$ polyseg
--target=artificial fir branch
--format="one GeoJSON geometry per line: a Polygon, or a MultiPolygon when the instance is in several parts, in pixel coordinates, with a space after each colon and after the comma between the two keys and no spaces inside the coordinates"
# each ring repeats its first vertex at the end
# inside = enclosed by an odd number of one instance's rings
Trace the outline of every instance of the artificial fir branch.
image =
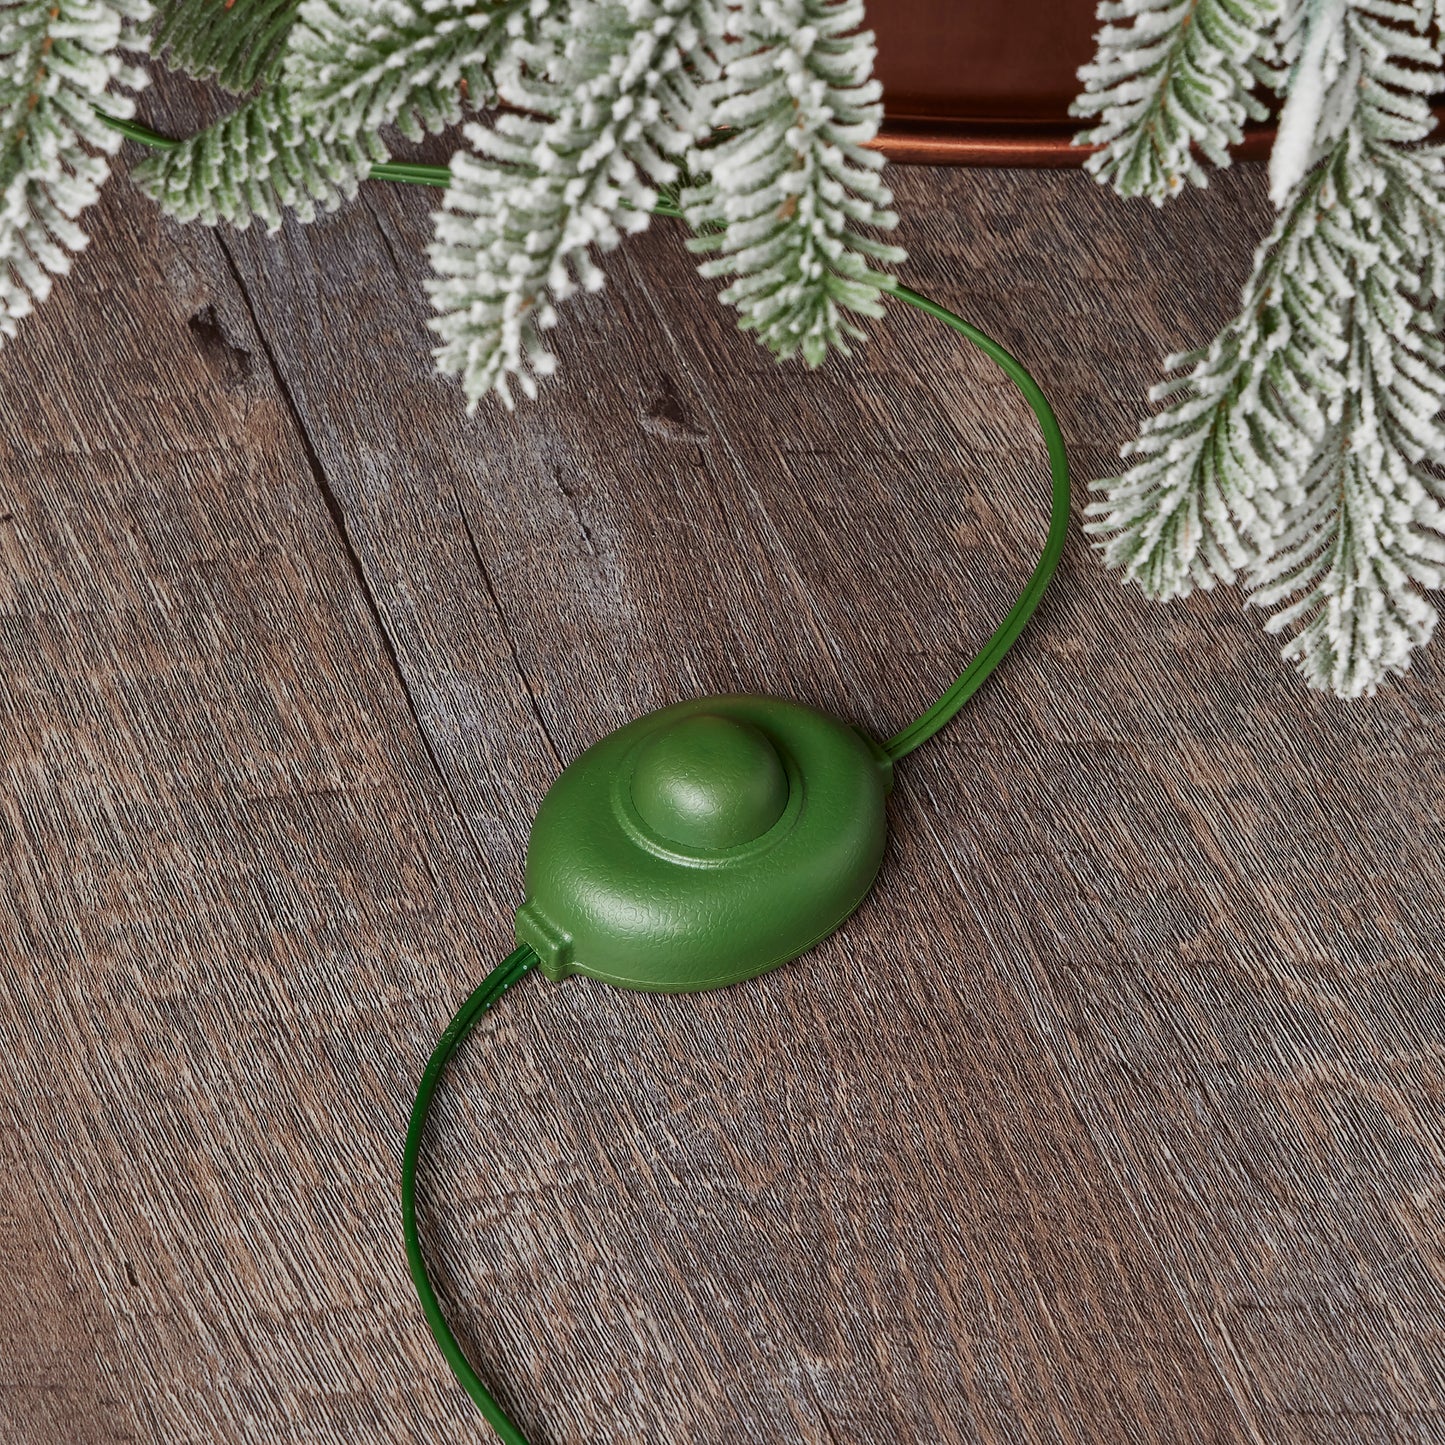
{"type": "Polygon", "coordinates": [[[174,67],[201,79],[213,79],[232,92],[243,93],[273,77],[283,59],[299,0],[155,0],[151,50],[174,67]]]}
{"type": "Polygon", "coordinates": [[[1170,404],[1141,423],[1139,436],[1121,450],[1134,463],[1124,475],[1093,484],[1104,497],[1089,506],[1089,530],[1101,536],[1105,562],[1163,601],[1235,579],[1250,564],[1278,506],[1327,430],[1324,409],[1314,389],[1318,378],[1330,376],[1339,358],[1339,340],[1328,326],[1329,290],[1303,254],[1318,214],[1322,172],[1305,186],[1258,251],[1241,299],[1241,312],[1204,351],[1167,357],[1164,369],[1176,375],[1153,389],[1150,399],[1170,404]]]}
{"type": "MultiPolygon", "coordinates": [[[[161,0],[154,41],[170,60],[252,94],[229,117],[139,169],[140,180],[176,216],[278,225],[284,207],[306,219],[346,198],[386,149],[377,132],[391,123],[414,135],[456,120],[464,104],[505,100],[513,111],[466,132],[476,152],[457,156],[432,250],[440,367],[461,373],[472,406],[487,390],[531,392],[553,362],[541,340],[567,295],[603,282],[596,255],[643,225],[660,189],[676,195],[741,321],[780,357],[800,352],[811,364],[860,333],[849,313],[874,314],[899,251],[869,233],[894,221],[871,151],[879,110],[859,0],[303,0],[261,0],[161,0]]],[[[1096,117],[1094,172],[1123,192],[1161,201],[1227,158],[1264,80],[1286,96],[1270,176],[1279,222],[1257,254],[1240,313],[1206,350],[1169,360],[1177,375],[1154,393],[1162,409],[1142,424],[1123,475],[1098,484],[1089,524],[1111,564],[1160,597],[1242,576],[1309,682],[1351,696],[1371,691],[1431,635],[1436,614],[1421,592],[1445,581],[1442,405],[1445,401],[1445,155],[1426,143],[1442,71],[1433,0],[1104,0],[1100,49],[1078,109],[1096,117]]],[[[144,82],[118,58],[125,24],[146,19],[144,0],[33,0],[0,8],[0,334],[9,334],[85,239],[74,219],[94,198],[116,140],[88,109],[100,97],[121,117],[133,108],[113,87],[144,82]]]]}
{"type": "Polygon", "coordinates": [[[150,18],[147,0],[23,0],[0,8],[0,337],[14,337],[18,321],[48,296],[54,276],[68,272],[71,254],[83,248],[87,238],[77,219],[97,198],[121,138],[93,112],[92,103],[103,96],[112,113],[124,119],[134,114],[133,100],[122,91],[143,88],[147,76],[124,59],[124,49],[141,47],[132,28],[150,18]]]}
{"type": "Polygon", "coordinates": [[[723,28],[725,0],[583,0],[542,18],[536,40],[514,47],[496,73],[499,96],[516,109],[499,115],[490,126],[468,125],[465,134],[472,148],[454,155],[450,184],[429,253],[437,276],[428,288],[438,313],[431,324],[443,341],[436,354],[440,369],[461,375],[470,410],[491,390],[510,406],[513,381],[530,397],[555,364],[541,337],[557,321],[557,307],[578,289],[597,290],[605,279],[592,253],[614,249],[624,235],[645,229],[660,186],[676,182],[680,173],[676,160],[708,131],[707,84],[717,74],[714,56],[723,28]]]}
{"type": "Polygon", "coordinates": [[[217,122],[176,147],[147,159],[134,169],[135,181],[175,219],[213,225],[222,220],[243,229],[258,217],[271,233],[279,229],[287,208],[305,223],[351,198],[373,164],[387,160],[387,148],[373,132],[324,139],[299,111],[292,91],[279,81],[241,104],[217,122]]]}
{"type": "Polygon", "coordinates": [[[1204,354],[1175,359],[1193,369],[1156,393],[1167,407],[1145,422],[1124,455],[1139,458],[1123,476],[1094,484],[1102,497],[1089,508],[1107,560],[1154,595],[1168,597],[1244,572],[1255,603],[1272,611],[1270,631],[1297,629],[1283,650],[1309,683],[1351,697],[1370,693],[1432,635],[1436,612],[1419,592],[1445,582],[1445,491],[1433,468],[1444,458],[1445,350],[1439,338],[1445,279],[1445,154],[1425,141],[1434,126],[1427,99],[1442,87],[1441,52],[1426,34],[1430,6],[1353,0],[1337,12],[1339,30],[1311,43],[1306,26],[1298,26],[1292,80],[1320,89],[1296,103],[1313,128],[1294,140],[1280,174],[1298,173],[1272,237],[1259,249],[1239,315],[1204,354]]]}
{"type": "Polygon", "coordinates": [[[230,9],[218,20],[211,0],[171,0],[169,29],[157,29],[189,63],[209,66],[227,83],[258,73],[268,76],[263,89],[211,126],[163,156],[153,157],[137,167],[137,182],[175,219],[246,226],[254,216],[274,232],[287,209],[306,222],[351,198],[371,166],[389,155],[379,132],[391,124],[413,139],[459,120],[463,80],[473,104],[494,99],[489,69],[514,41],[529,34],[529,18],[543,9],[546,0],[506,0],[481,8],[471,0],[430,0],[419,6],[395,0],[264,1],[228,32],[230,9]],[[290,39],[283,70],[272,53],[277,34],[290,39]],[[235,48],[224,51],[218,31],[230,36],[235,48]],[[244,48],[249,34],[255,50],[244,48]]]}
{"type": "Polygon", "coordinates": [[[530,39],[536,21],[547,8],[547,0],[493,0],[488,5],[466,0],[304,0],[286,64],[286,75],[304,112],[318,122],[325,137],[357,136],[393,123],[412,138],[454,124],[461,118],[463,90],[470,109],[481,110],[497,99],[492,72],[512,44],[530,39]]]}
{"type": "Polygon", "coordinates": [[[1445,349],[1440,340],[1439,294],[1425,288],[1438,282],[1445,254],[1440,223],[1445,197],[1439,152],[1367,148],[1353,126],[1329,166],[1330,223],[1343,233],[1334,239],[1342,292],[1337,305],[1342,351],[1330,430],[1313,458],[1296,502],[1283,514],[1252,577],[1253,601],[1274,611],[1268,630],[1298,629],[1283,650],[1311,684],[1351,697],[1372,692],[1387,676],[1407,670],[1413,650],[1430,641],[1438,615],[1419,589],[1438,589],[1445,580],[1445,487],[1434,467],[1445,457],[1445,349]]]}
{"type": "Polygon", "coordinates": [[[907,253],[865,233],[863,228],[890,229],[898,222],[880,174],[882,156],[863,147],[877,135],[882,117],[881,88],[872,77],[874,36],[862,30],[862,0],[747,0],[732,13],[721,75],[713,85],[712,121],[727,137],[692,152],[689,163],[706,177],[681,195],[682,210],[697,234],[688,243],[694,251],[719,254],[699,267],[703,275],[735,277],[720,299],[737,307],[740,328],[752,330],[781,360],[800,352],[810,365],[818,365],[831,347],[848,354],[847,338],[864,334],[845,314],[881,315],[880,295],[893,281],[870,263],[898,264],[907,253]]]}
{"type": "Polygon", "coordinates": [[[1090,173],[1125,196],[1145,196],[1158,205],[1188,184],[1205,186],[1208,174],[1200,159],[1227,166],[1229,148],[1241,140],[1246,119],[1262,119],[1266,108],[1252,92],[1270,73],[1270,33],[1286,0],[1103,0],[1097,12],[1102,22],[1096,58],[1079,72],[1085,90],[1072,107],[1073,115],[1098,118],[1098,123],[1078,136],[1075,143],[1102,146],[1085,164],[1090,173]]]}
{"type": "MultiPolygon", "coordinates": [[[[500,99],[510,111],[466,132],[474,151],[456,156],[432,251],[440,369],[461,372],[470,404],[492,389],[509,402],[513,385],[530,394],[553,362],[541,340],[568,294],[603,284],[596,256],[644,225],[661,189],[686,200],[708,274],[734,278],[724,297],[780,358],[800,352],[811,363],[861,333],[848,314],[875,315],[891,279],[874,265],[902,260],[902,252],[865,231],[895,224],[876,154],[863,148],[876,132],[881,112],[860,0],[310,0],[160,0],[152,31],[154,49],[172,63],[246,95],[235,109],[204,131],[137,166],[139,184],[177,219],[278,226],[286,209],[305,221],[349,198],[372,165],[386,160],[385,128],[420,137],[500,99]],[[717,173],[694,178],[683,164],[688,155],[717,173]],[[717,127],[727,132],[714,148],[699,144],[717,127]]],[[[43,271],[22,260],[21,271],[43,289],[43,271]]],[[[116,138],[94,125],[107,150],[116,138]]]]}

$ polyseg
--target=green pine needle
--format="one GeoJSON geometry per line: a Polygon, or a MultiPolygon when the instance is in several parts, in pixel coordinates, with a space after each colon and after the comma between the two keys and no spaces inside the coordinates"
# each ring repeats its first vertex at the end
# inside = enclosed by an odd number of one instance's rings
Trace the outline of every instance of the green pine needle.
{"type": "Polygon", "coordinates": [[[133,171],[138,185],[176,219],[214,225],[222,220],[243,229],[257,217],[273,232],[281,226],[284,211],[290,209],[304,222],[349,200],[374,164],[386,160],[387,148],[373,133],[324,141],[298,112],[290,92],[278,84],[249,99],[219,121],[173,149],[148,158],[133,171]]]}
{"type": "Polygon", "coordinates": [[[273,76],[283,59],[299,0],[157,0],[152,31],[152,52],[174,67],[201,79],[212,79],[233,92],[244,93],[273,76]]]}

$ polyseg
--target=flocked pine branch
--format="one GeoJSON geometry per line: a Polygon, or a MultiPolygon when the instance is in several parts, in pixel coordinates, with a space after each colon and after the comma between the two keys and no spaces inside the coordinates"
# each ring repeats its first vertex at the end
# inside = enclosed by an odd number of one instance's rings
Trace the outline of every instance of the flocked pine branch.
{"type": "Polygon", "coordinates": [[[660,187],[678,180],[678,158],[707,130],[706,87],[717,71],[713,55],[721,34],[726,0],[583,0],[543,20],[536,41],[515,47],[497,71],[498,95],[517,110],[500,114],[490,126],[470,125],[465,132],[472,149],[458,151],[430,253],[436,276],[428,287],[438,314],[431,323],[443,341],[436,354],[440,369],[460,374],[470,409],[490,390],[510,405],[512,381],[529,397],[555,364],[541,337],[557,320],[557,307],[578,289],[597,290],[604,280],[594,254],[614,249],[625,234],[645,229],[660,187]]]}
{"type": "Polygon", "coordinates": [[[155,0],[151,50],[174,67],[200,79],[214,79],[232,92],[243,93],[273,76],[284,56],[299,0],[155,0]]]}
{"type": "Polygon", "coordinates": [[[1123,476],[1094,484],[1105,497],[1090,506],[1106,563],[1163,601],[1235,579],[1254,559],[1280,503],[1326,434],[1325,400],[1315,390],[1323,379],[1327,386],[1340,357],[1340,340],[1328,321],[1333,302],[1333,273],[1322,274],[1306,254],[1318,212],[1323,170],[1300,192],[1256,254],[1254,268],[1243,290],[1240,315],[1222,330],[1207,350],[1168,357],[1164,368],[1176,375],[1153,389],[1150,399],[1170,404],[1141,423],[1139,436],[1121,450],[1133,464],[1123,476]]]}
{"type": "Polygon", "coordinates": [[[124,49],[140,45],[131,28],[149,18],[147,0],[20,0],[0,8],[0,337],[14,337],[18,321],[48,296],[54,276],[68,272],[71,255],[84,247],[87,238],[77,219],[97,198],[120,138],[98,120],[91,106],[102,98],[113,114],[128,118],[135,108],[125,90],[141,89],[146,75],[124,59],[124,49]]]}
{"type": "Polygon", "coordinates": [[[243,229],[257,217],[273,232],[281,226],[284,209],[306,222],[352,198],[372,165],[387,158],[387,148],[373,131],[330,138],[321,136],[294,104],[294,93],[278,81],[180,145],[144,160],[133,172],[136,183],[178,221],[211,224],[224,221],[243,229]]]}
{"type": "Polygon", "coordinates": [[[231,111],[178,146],[141,162],[134,171],[136,182],[175,219],[213,224],[223,221],[244,229],[256,217],[274,233],[287,209],[306,222],[351,198],[372,164],[387,159],[387,149],[374,129],[336,134],[299,104],[301,98],[281,73],[298,18],[297,0],[163,0],[152,35],[172,63],[238,92],[259,87],[231,111]]]}
{"type": "Polygon", "coordinates": [[[530,39],[536,22],[547,8],[547,0],[351,0],[304,0],[286,63],[286,77],[304,114],[318,123],[325,137],[357,136],[393,123],[412,138],[458,122],[464,104],[478,111],[497,98],[492,73],[512,44],[530,39]]]}
{"type": "MultiPolygon", "coordinates": [[[[1438,616],[1421,591],[1445,585],[1445,486],[1435,468],[1445,457],[1441,410],[1445,403],[1445,349],[1440,340],[1440,296],[1422,284],[1422,270],[1439,284],[1445,197],[1440,153],[1366,154],[1340,157],[1332,167],[1331,221],[1345,231],[1339,250],[1352,263],[1346,273],[1350,294],[1339,308],[1343,353],[1337,371],[1340,388],[1328,435],[1252,577],[1255,603],[1273,610],[1270,631],[1296,630],[1283,650],[1311,684],[1349,697],[1371,693],[1387,676],[1407,670],[1413,650],[1430,641],[1438,616]],[[1435,253],[1422,265],[1422,243],[1435,253]]],[[[1346,136],[1347,151],[1359,138],[1353,128],[1346,136]]]]}
{"type": "MultiPolygon", "coordinates": [[[[306,220],[351,196],[370,167],[387,157],[384,128],[419,137],[499,99],[505,112],[466,133],[474,151],[458,154],[432,249],[439,367],[462,373],[470,405],[488,390],[531,392],[553,362],[542,340],[568,295],[603,284],[598,256],[646,225],[660,187],[686,188],[709,274],[733,277],[725,296],[780,358],[800,351],[811,363],[861,332],[849,315],[876,314],[890,279],[875,265],[900,260],[903,252],[867,232],[894,224],[877,157],[863,146],[876,133],[880,109],[860,0],[156,0],[152,48],[168,62],[243,95],[235,109],[198,134],[137,165],[138,182],[177,219],[278,226],[286,209],[306,220]],[[716,177],[694,185],[682,164],[717,124],[727,128],[720,144],[705,151],[716,177]]],[[[99,70],[85,77],[71,110],[73,170],[39,160],[54,197],[34,209],[46,238],[10,203],[36,249],[11,257],[7,306],[23,309],[83,237],[68,221],[92,196],[104,165],[82,143],[109,152],[118,140],[89,116],[112,76],[99,70]]],[[[11,35],[48,13],[64,34],[74,15],[141,14],[145,0],[52,0],[52,10],[17,3],[6,8],[11,35]]],[[[128,117],[131,107],[118,98],[110,110],[128,117]]]]}
{"type": "Polygon", "coordinates": [[[719,253],[700,268],[704,275],[735,277],[720,299],[738,307],[740,328],[752,330],[782,360],[798,352],[816,366],[832,347],[848,353],[847,338],[863,335],[847,313],[876,316],[883,312],[879,294],[893,283],[874,263],[895,264],[907,258],[902,250],[866,233],[896,225],[889,191],[879,175],[883,157],[864,146],[877,135],[882,118],[881,87],[872,77],[874,40],[862,27],[862,0],[746,0],[731,17],[722,74],[714,84],[713,124],[728,136],[692,153],[689,166],[706,177],[682,194],[683,211],[697,234],[688,242],[693,251],[719,253]]]}
{"type": "Polygon", "coordinates": [[[1270,78],[1270,34],[1287,0],[1102,0],[1096,58],[1078,72],[1085,88],[1071,110],[1076,116],[1097,118],[1096,124],[1076,137],[1076,143],[1102,146],[1086,163],[1087,170],[1125,196],[1145,196],[1159,205],[1187,184],[1206,185],[1207,173],[1201,158],[1219,166],[1229,164],[1229,148],[1241,140],[1245,121],[1264,117],[1265,107],[1253,92],[1261,80],[1270,78]]]}
{"type": "Polygon", "coordinates": [[[224,82],[264,72],[265,87],[223,118],[168,153],[149,159],[137,168],[137,182],[177,220],[246,226],[254,216],[274,232],[288,209],[304,222],[351,199],[371,166],[389,157],[380,132],[390,124],[412,139],[455,122],[461,115],[463,82],[473,105],[494,99],[489,70],[512,43],[528,34],[531,17],[545,8],[546,0],[502,0],[485,8],[469,0],[428,0],[417,7],[400,0],[313,0],[263,4],[248,18],[254,50],[247,50],[235,30],[236,52],[222,55],[214,32],[201,23],[212,0],[173,0],[172,12],[198,28],[198,38],[177,53],[214,68],[224,82]],[[283,66],[277,62],[276,44],[290,33],[283,66]]]}
{"type": "Polygon", "coordinates": [[[1441,54],[1424,33],[1429,6],[1354,0],[1337,12],[1338,29],[1312,50],[1307,26],[1300,27],[1292,78],[1321,92],[1298,102],[1313,128],[1294,142],[1284,174],[1297,173],[1274,234],[1259,251],[1240,314],[1183,377],[1162,389],[1165,410],[1145,421],[1125,455],[1139,458],[1124,476],[1094,484],[1102,496],[1090,508],[1107,560],[1155,595],[1170,596],[1244,570],[1256,603],[1272,610],[1271,630],[1296,630],[1284,648],[1309,683],[1350,697],[1370,693],[1432,635],[1436,613],[1420,591],[1445,582],[1445,491],[1433,468],[1444,458],[1445,352],[1439,338],[1445,291],[1445,154],[1424,142],[1434,126],[1427,99],[1442,85],[1441,54]]]}

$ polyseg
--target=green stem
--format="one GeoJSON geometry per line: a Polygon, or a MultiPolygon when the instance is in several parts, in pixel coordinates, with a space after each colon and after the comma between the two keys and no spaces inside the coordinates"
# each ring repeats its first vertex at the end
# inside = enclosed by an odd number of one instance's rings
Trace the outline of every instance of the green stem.
{"type": "Polygon", "coordinates": [[[368,177],[374,180],[433,186],[445,188],[449,183],[451,174],[449,167],[399,162],[385,162],[372,166],[368,177]]]}
{"type": "Polygon", "coordinates": [[[117,118],[97,108],[96,115],[105,125],[126,137],[157,149],[172,150],[179,148],[184,142],[164,136],[137,122],[117,118]]]}
{"type": "MultiPolygon", "coordinates": [[[[451,173],[449,167],[406,162],[386,162],[372,166],[368,177],[374,180],[445,188],[450,183],[451,173]]],[[[97,109],[97,115],[103,123],[127,138],[156,149],[171,151],[180,147],[184,142],[161,134],[140,123],[117,118],[97,109]]],[[[652,209],[654,214],[669,217],[680,217],[682,213],[672,196],[663,195],[652,209]]]]}

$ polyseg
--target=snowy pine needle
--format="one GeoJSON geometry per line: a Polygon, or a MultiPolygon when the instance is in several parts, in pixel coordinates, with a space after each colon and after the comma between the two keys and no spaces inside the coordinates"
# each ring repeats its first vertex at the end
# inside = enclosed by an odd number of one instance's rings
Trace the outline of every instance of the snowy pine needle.
{"type": "Polygon", "coordinates": [[[134,169],[135,182],[177,220],[214,225],[222,220],[242,229],[258,217],[272,233],[280,228],[286,208],[306,222],[352,198],[372,165],[387,158],[387,148],[373,132],[323,139],[299,112],[292,92],[279,82],[246,101],[218,121],[175,148],[150,157],[134,169]]]}
{"type": "Polygon", "coordinates": [[[1273,184],[1287,187],[1275,231],[1259,250],[1236,317],[1205,352],[1169,360],[1180,375],[1154,392],[1165,405],[1123,451],[1133,464],[1123,475],[1097,483],[1089,529],[1100,536],[1106,562],[1161,599],[1243,576],[1256,604],[1272,612],[1268,630],[1291,633],[1283,651],[1310,684],[1350,698],[1371,693],[1430,638],[1437,614],[1421,592],[1445,584],[1445,489],[1435,469],[1445,458],[1445,345],[1445,151],[1426,142],[1434,124],[1427,99],[1445,86],[1440,49],[1429,36],[1432,6],[1385,0],[1320,0],[1287,16],[1280,47],[1291,69],[1273,184]]]}
{"type": "Polygon", "coordinates": [[[1283,53],[1290,67],[1286,83],[1288,95],[1282,110],[1270,161],[1270,194],[1275,206],[1282,206],[1315,159],[1320,145],[1336,136],[1339,125],[1325,122],[1327,105],[1331,122],[1352,109],[1349,93],[1330,95],[1342,84],[1347,87],[1358,76],[1344,75],[1346,55],[1344,17],[1347,0],[1315,0],[1308,4],[1296,4],[1287,14],[1281,29],[1283,53]]]}
{"type": "Polygon", "coordinates": [[[706,86],[716,73],[713,54],[722,32],[726,0],[582,0],[544,18],[535,41],[515,46],[497,72],[498,93],[515,111],[503,113],[490,126],[468,125],[465,134],[473,149],[458,151],[430,253],[436,277],[428,287],[438,315],[431,323],[443,341],[436,354],[440,369],[461,375],[470,410],[491,390],[510,406],[513,382],[529,397],[556,363],[541,337],[557,321],[557,307],[579,289],[598,290],[604,278],[593,254],[614,249],[625,234],[645,229],[659,187],[679,179],[676,162],[707,130],[706,86]]]}
{"type": "Polygon", "coordinates": [[[1134,463],[1123,476],[1093,484],[1106,498],[1089,506],[1090,530],[1104,536],[1103,557],[1151,595],[1165,600],[1236,579],[1250,564],[1271,522],[1260,513],[1275,507],[1326,432],[1325,402],[1314,392],[1320,376],[1329,376],[1339,339],[1313,318],[1331,304],[1329,281],[1305,255],[1318,211],[1322,173],[1301,194],[1256,254],[1254,270],[1244,288],[1240,313],[1204,352],[1170,356],[1164,365],[1177,376],[1152,389],[1151,399],[1171,404],[1141,423],[1139,436],[1121,450],[1134,463]]]}
{"type": "Polygon", "coordinates": [[[123,59],[123,49],[141,44],[130,29],[150,17],[146,0],[23,0],[0,7],[0,338],[14,337],[18,322],[49,295],[53,277],[69,271],[71,254],[85,247],[87,238],[77,219],[97,198],[121,139],[96,117],[91,105],[102,98],[114,115],[127,118],[134,113],[133,101],[116,87],[138,90],[146,84],[146,75],[123,59]]]}
{"type": "Polygon", "coordinates": [[[394,123],[411,138],[440,130],[461,118],[463,91],[472,110],[484,108],[496,99],[492,71],[512,42],[529,35],[534,19],[547,8],[543,0],[387,0],[303,0],[285,72],[306,115],[315,118],[326,136],[357,135],[394,123]]]}
{"type": "Polygon", "coordinates": [[[150,51],[174,67],[201,79],[213,79],[232,92],[244,93],[273,76],[284,56],[299,0],[155,0],[150,51]]]}
{"type": "Polygon", "coordinates": [[[866,234],[865,228],[890,229],[897,224],[888,189],[879,174],[884,158],[863,146],[876,136],[882,118],[881,89],[872,76],[874,36],[862,30],[862,0],[746,0],[732,15],[721,76],[713,85],[712,126],[727,130],[727,137],[692,152],[689,167],[707,177],[682,195],[683,213],[698,234],[688,242],[691,250],[720,253],[700,267],[702,275],[736,277],[720,298],[739,309],[739,327],[752,330],[782,360],[798,352],[815,367],[833,347],[848,355],[847,338],[864,334],[846,314],[881,315],[880,295],[893,281],[870,263],[896,264],[907,258],[902,250],[866,234]]]}
{"type": "Polygon", "coordinates": [[[1097,13],[1104,26],[1097,39],[1097,58],[1078,72],[1085,90],[1072,107],[1073,115],[1099,118],[1096,125],[1078,136],[1075,143],[1102,146],[1085,164],[1090,173],[1125,196],[1145,196],[1158,205],[1188,184],[1205,186],[1208,174],[1194,151],[1216,165],[1227,164],[1228,148],[1241,140],[1245,120],[1263,118],[1266,109],[1251,91],[1268,73],[1270,31],[1282,12],[1284,0],[1102,0],[1097,13]]]}

